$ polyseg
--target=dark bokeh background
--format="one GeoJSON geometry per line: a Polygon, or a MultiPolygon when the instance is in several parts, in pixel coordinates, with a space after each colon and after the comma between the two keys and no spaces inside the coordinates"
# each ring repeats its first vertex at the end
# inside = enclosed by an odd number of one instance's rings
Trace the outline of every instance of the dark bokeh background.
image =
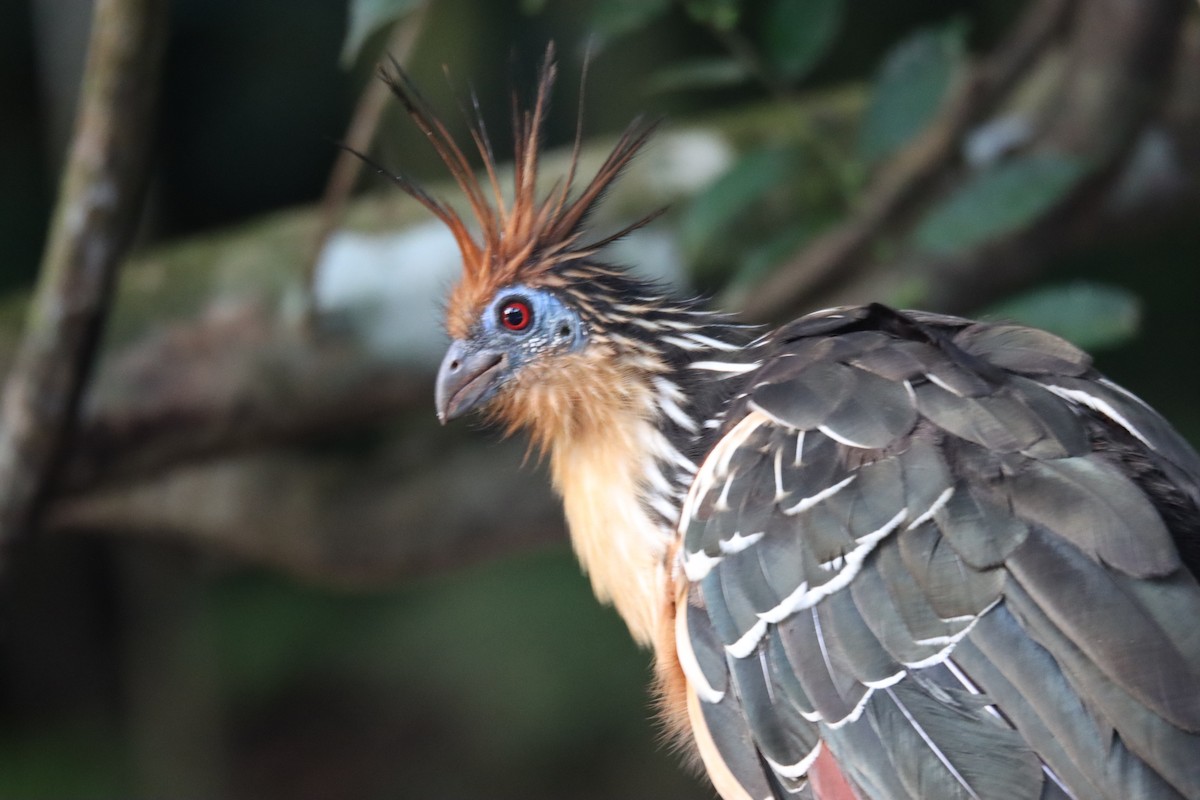
{"type": "MultiPolygon", "coordinates": [[[[616,615],[596,604],[565,546],[367,593],[308,583],[244,567],[217,555],[118,539],[24,541],[0,587],[0,797],[443,797],[535,798],[706,797],[709,791],[656,743],[647,655],[633,647],[616,615]]],[[[345,71],[339,64],[347,4],[333,0],[178,0],[173,4],[151,202],[142,226],[142,246],[241,222],[267,211],[318,200],[369,64],[345,71]]],[[[54,195],[86,36],[88,4],[79,0],[3,0],[0,17],[0,290],[19,291],[33,281],[54,195]]],[[[1100,356],[1102,368],[1161,408],[1195,441],[1200,435],[1192,362],[1199,349],[1200,246],[1192,222],[1072,255],[1054,268],[1057,278],[1082,276],[1126,287],[1142,298],[1145,322],[1138,338],[1100,356]]],[[[451,64],[453,84],[473,83],[487,104],[503,109],[510,79],[526,83],[547,39],[559,41],[567,74],[548,133],[552,144],[570,140],[579,52],[589,32],[589,3],[550,2],[540,15],[524,14],[518,2],[440,0],[434,3],[412,62],[413,73],[435,94],[445,94],[441,64],[451,64]]],[[[653,95],[640,90],[648,73],[681,57],[717,53],[720,45],[678,11],[599,50],[588,86],[588,132],[615,131],[640,110],[681,118],[762,100],[763,91],[745,88],[653,95]]],[[[1018,11],[1006,0],[855,1],[834,48],[802,88],[866,80],[901,32],[957,16],[968,21],[971,49],[989,48],[1018,11]]],[[[383,153],[406,153],[418,145],[414,133],[392,124],[383,153]]],[[[432,162],[404,160],[418,178],[438,175],[432,162]]]]}

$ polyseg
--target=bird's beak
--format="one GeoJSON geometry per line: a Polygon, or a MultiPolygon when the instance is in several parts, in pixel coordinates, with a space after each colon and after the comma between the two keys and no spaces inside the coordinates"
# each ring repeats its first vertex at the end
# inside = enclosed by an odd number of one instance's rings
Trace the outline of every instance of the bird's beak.
{"type": "Polygon", "coordinates": [[[463,415],[491,397],[502,375],[506,357],[502,351],[471,347],[464,340],[453,340],[439,368],[435,390],[436,407],[439,420],[444,424],[463,415]]]}

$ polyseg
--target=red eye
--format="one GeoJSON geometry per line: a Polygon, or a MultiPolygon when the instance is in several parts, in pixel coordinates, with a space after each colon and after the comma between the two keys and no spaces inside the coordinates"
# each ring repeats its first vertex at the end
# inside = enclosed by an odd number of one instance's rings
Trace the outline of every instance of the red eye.
{"type": "Polygon", "coordinates": [[[505,328],[514,331],[521,331],[527,328],[532,320],[532,313],[527,303],[519,300],[512,300],[502,305],[499,316],[501,323],[505,328]]]}

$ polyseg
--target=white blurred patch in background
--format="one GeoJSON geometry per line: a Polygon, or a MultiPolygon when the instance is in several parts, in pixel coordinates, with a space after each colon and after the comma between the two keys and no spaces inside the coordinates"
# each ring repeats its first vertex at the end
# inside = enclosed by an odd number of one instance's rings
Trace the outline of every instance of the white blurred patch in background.
{"type": "Polygon", "coordinates": [[[381,357],[436,366],[445,348],[446,339],[440,315],[444,294],[461,269],[461,256],[452,234],[440,222],[430,221],[390,234],[367,234],[341,230],[331,236],[318,262],[314,287],[315,303],[320,313],[353,330],[369,349],[381,357]]]}

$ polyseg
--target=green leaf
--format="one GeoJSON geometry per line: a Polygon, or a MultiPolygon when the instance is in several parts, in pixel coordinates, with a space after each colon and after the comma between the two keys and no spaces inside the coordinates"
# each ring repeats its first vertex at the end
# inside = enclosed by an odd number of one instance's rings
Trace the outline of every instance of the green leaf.
{"type": "Polygon", "coordinates": [[[1031,223],[1058,202],[1086,171],[1084,160],[1050,153],[1018,157],[974,176],[929,211],[915,232],[915,242],[922,249],[941,255],[965,250],[1031,223]]]}
{"type": "Polygon", "coordinates": [[[749,250],[739,263],[737,272],[728,290],[732,292],[747,290],[758,284],[787,258],[797,253],[804,244],[813,238],[819,226],[810,220],[783,229],[760,245],[749,250]]]}
{"type": "Polygon", "coordinates": [[[731,58],[715,58],[713,59],[697,59],[677,64],[659,71],[649,78],[645,87],[647,92],[665,92],[689,89],[723,87],[735,85],[745,82],[750,75],[743,63],[731,58]]]}
{"type": "Polygon", "coordinates": [[[348,24],[341,55],[341,61],[344,67],[350,67],[358,57],[366,41],[375,33],[409,13],[417,10],[424,5],[424,0],[350,0],[348,24]]]}
{"type": "Polygon", "coordinates": [[[645,26],[669,10],[672,0],[600,0],[593,7],[591,14],[591,24],[602,38],[613,38],[636,30],[645,26]]]}
{"type": "Polygon", "coordinates": [[[903,40],[888,53],[874,81],[870,100],[863,121],[858,144],[859,155],[865,162],[874,162],[894,152],[925,128],[939,109],[964,62],[965,26],[956,21],[939,28],[923,30],[903,40]]]}
{"type": "Polygon", "coordinates": [[[761,32],[761,40],[765,55],[772,68],[782,77],[792,82],[797,81],[810,71],[828,51],[840,28],[843,16],[843,0],[771,0],[765,10],[761,32]]]}
{"type": "Polygon", "coordinates": [[[724,236],[737,218],[768,191],[790,180],[799,160],[795,151],[776,148],[766,148],[747,152],[725,173],[693,198],[685,208],[680,229],[681,243],[686,253],[693,258],[724,236]]]}
{"type": "Polygon", "coordinates": [[[685,7],[689,15],[698,22],[720,31],[727,31],[733,29],[737,24],[741,15],[740,0],[685,0],[685,7]]]}
{"type": "Polygon", "coordinates": [[[1081,281],[1034,290],[988,308],[982,314],[985,318],[1008,320],[1040,328],[1063,337],[1084,349],[1095,350],[1120,344],[1132,338],[1140,327],[1141,309],[1138,297],[1124,288],[1091,282],[1081,281]]]}

